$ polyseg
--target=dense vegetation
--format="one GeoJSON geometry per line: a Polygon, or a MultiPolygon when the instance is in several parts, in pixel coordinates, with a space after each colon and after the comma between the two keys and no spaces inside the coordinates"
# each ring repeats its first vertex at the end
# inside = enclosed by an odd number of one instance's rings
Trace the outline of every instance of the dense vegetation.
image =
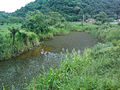
{"type": "Polygon", "coordinates": [[[0,45],[0,60],[8,59],[12,57],[13,56],[15,56],[21,53],[29,48],[33,47],[34,46],[39,44],[39,41],[36,34],[33,32],[29,32],[23,29],[20,29],[21,25],[22,24],[10,24],[6,25],[7,24],[0,26],[0,39],[1,37],[0,42],[1,42],[0,45]]]}
{"type": "Polygon", "coordinates": [[[25,17],[26,12],[35,10],[36,9],[41,11],[42,13],[47,14],[49,13],[47,12],[58,12],[63,16],[67,19],[65,20],[73,21],[77,21],[83,18],[83,15],[85,15],[85,18],[90,18],[95,16],[93,15],[99,14],[97,13],[103,12],[107,13],[108,16],[115,19],[118,18],[119,18],[120,14],[120,1],[118,0],[37,0],[34,2],[32,2],[24,7],[23,7],[19,10],[18,10],[11,15],[25,17]]]}
{"type": "MultiPolygon", "coordinates": [[[[12,20],[13,15],[12,17],[8,15],[7,14],[8,19],[5,19],[6,21],[0,25],[0,33],[1,37],[0,50],[0,60],[8,59],[14,56],[18,55],[31,48],[35,46],[41,45],[40,44],[41,40],[48,38],[52,38],[53,36],[57,34],[68,33],[67,24],[65,18],[57,12],[50,12],[49,15],[45,15],[40,12],[39,10],[34,10],[36,11],[31,11],[26,14],[24,22],[22,23],[15,21],[15,24],[13,19],[10,23],[6,23],[8,22],[10,17],[12,20]]],[[[18,17],[13,17],[17,19],[19,22],[19,20],[21,21],[24,20],[18,17]]]]}
{"type": "Polygon", "coordinates": [[[10,24],[19,23],[23,22],[23,18],[21,17],[19,17],[11,16],[9,13],[3,12],[0,11],[0,25],[4,25],[6,23],[7,24],[12,23],[10,24]]]}
{"type": "Polygon", "coordinates": [[[105,12],[108,16],[108,17],[112,19],[116,19],[120,18],[120,4],[119,0],[37,0],[34,2],[32,2],[28,4],[24,7],[23,7],[20,9],[10,14],[11,13],[0,12],[0,23],[2,23],[3,25],[4,22],[9,23],[17,23],[15,22],[19,23],[23,22],[25,17],[26,17],[26,15],[29,11],[40,10],[44,15],[48,15],[52,12],[57,12],[63,16],[67,21],[81,21],[83,19],[83,15],[85,19],[90,18],[95,18],[96,14],[99,14],[101,12],[105,12]]]}

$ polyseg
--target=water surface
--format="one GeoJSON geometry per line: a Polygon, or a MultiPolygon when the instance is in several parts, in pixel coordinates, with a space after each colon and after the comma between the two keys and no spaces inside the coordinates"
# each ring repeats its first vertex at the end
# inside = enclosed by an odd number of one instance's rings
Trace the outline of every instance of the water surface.
{"type": "Polygon", "coordinates": [[[4,83],[4,85],[7,89],[14,85],[16,90],[21,90],[25,87],[26,87],[28,82],[30,82],[30,81],[41,73],[46,72],[50,67],[57,68],[60,64],[60,62],[63,56],[62,57],[60,53],[63,47],[64,48],[69,50],[70,53],[74,47],[76,50],[80,50],[82,51],[86,48],[91,47],[97,43],[97,39],[91,35],[87,33],[81,32],[71,32],[70,34],[61,36],[56,36],[51,40],[46,40],[42,46],[34,48],[34,49],[24,53],[21,55],[8,61],[6,61],[0,62],[0,90],[2,87],[2,83],[4,83]],[[44,70],[43,68],[44,66],[44,70]]]}
{"type": "Polygon", "coordinates": [[[62,48],[70,50],[69,51],[70,53],[73,49],[74,48],[75,50],[79,50],[83,51],[85,48],[89,48],[96,44],[97,40],[96,38],[87,33],[83,32],[71,32],[70,34],[61,36],[55,36],[55,38],[54,39],[45,41],[45,44],[53,47],[57,50],[61,51],[62,48]]]}

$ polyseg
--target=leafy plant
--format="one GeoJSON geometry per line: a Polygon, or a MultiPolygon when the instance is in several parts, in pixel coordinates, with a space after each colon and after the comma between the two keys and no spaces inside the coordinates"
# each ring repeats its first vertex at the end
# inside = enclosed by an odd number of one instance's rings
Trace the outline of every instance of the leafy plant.
{"type": "Polygon", "coordinates": [[[13,39],[13,46],[15,43],[15,36],[18,31],[19,33],[19,29],[14,27],[10,28],[7,29],[11,32],[11,35],[13,39]]]}
{"type": "Polygon", "coordinates": [[[22,27],[27,29],[27,30],[37,33],[35,34],[44,33],[48,32],[47,21],[46,23],[45,17],[40,11],[36,10],[32,12],[28,12],[27,16],[26,14],[26,19],[24,25],[23,23],[22,27]]]}

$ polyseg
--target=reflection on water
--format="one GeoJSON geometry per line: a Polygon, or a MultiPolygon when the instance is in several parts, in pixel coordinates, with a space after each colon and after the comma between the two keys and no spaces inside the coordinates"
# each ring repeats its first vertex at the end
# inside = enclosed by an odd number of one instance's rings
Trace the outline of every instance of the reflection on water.
{"type": "Polygon", "coordinates": [[[70,52],[74,47],[77,51],[78,50],[84,51],[82,50],[87,47],[91,47],[96,44],[97,40],[92,36],[87,33],[81,32],[73,32],[68,35],[62,36],[57,36],[53,39],[48,41],[45,41],[44,45],[39,47],[34,48],[34,49],[27,52],[8,61],[6,61],[0,62],[0,90],[2,86],[2,83],[4,83],[4,84],[7,89],[14,85],[16,90],[21,90],[25,87],[26,87],[28,82],[30,82],[30,81],[41,73],[41,74],[46,71],[49,70],[50,67],[57,68],[59,66],[60,62],[64,55],[62,55],[61,56],[60,51],[62,48],[69,49],[70,52]],[[44,70],[43,68],[44,65],[44,70]]]}

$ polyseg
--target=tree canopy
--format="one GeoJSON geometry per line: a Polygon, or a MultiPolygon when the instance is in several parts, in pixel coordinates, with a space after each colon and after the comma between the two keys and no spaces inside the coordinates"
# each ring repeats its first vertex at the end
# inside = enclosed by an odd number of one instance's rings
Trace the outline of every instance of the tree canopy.
{"type": "Polygon", "coordinates": [[[35,0],[37,1],[33,2],[30,3],[13,13],[11,14],[14,16],[20,16],[25,17],[25,14],[29,11],[39,10],[44,14],[48,14],[50,12],[58,12],[63,16],[67,19],[65,20],[72,21],[79,21],[77,20],[82,19],[83,14],[84,14],[86,18],[91,18],[95,16],[95,15],[101,13],[99,12],[104,12],[109,16],[107,17],[115,18],[113,19],[119,18],[120,14],[120,1],[118,0],[35,0]]]}
{"type": "Polygon", "coordinates": [[[106,13],[105,12],[101,12],[95,16],[95,19],[98,21],[102,21],[100,22],[104,23],[108,21],[108,17],[106,13]]]}
{"type": "Polygon", "coordinates": [[[23,25],[22,26],[22,27],[27,29],[38,34],[41,33],[47,32],[47,25],[45,17],[39,10],[34,10],[36,11],[32,11],[28,12],[25,18],[25,21],[23,25]]]}

